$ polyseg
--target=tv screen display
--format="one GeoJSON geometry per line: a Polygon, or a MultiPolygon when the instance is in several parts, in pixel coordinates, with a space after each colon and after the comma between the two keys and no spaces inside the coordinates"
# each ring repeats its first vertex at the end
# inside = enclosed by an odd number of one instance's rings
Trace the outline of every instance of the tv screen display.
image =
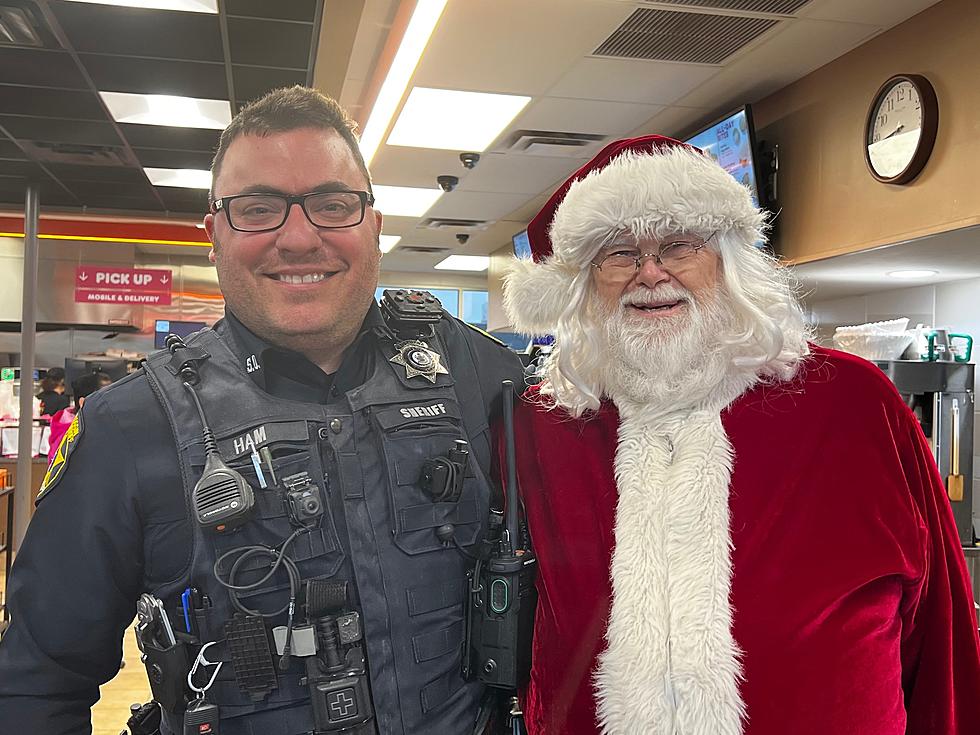
{"type": "Polygon", "coordinates": [[[524,259],[531,259],[532,253],[527,231],[525,230],[514,235],[512,239],[514,248],[514,253],[517,258],[524,259]]]}
{"type": "Polygon", "coordinates": [[[182,338],[186,338],[190,335],[208,326],[205,322],[191,321],[155,320],[154,345],[154,349],[162,349],[166,347],[165,343],[166,337],[170,334],[174,334],[182,338]]]}
{"type": "Polygon", "coordinates": [[[737,180],[750,189],[755,205],[760,207],[755,162],[755,141],[750,108],[745,106],[684,140],[688,144],[701,149],[717,162],[737,180]]]}

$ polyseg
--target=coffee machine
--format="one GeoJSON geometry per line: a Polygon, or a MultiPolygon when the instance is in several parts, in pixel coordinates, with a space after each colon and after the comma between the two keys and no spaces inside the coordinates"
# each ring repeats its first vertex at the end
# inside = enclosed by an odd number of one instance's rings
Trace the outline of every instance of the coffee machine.
{"type": "Polygon", "coordinates": [[[942,477],[947,484],[947,496],[950,502],[962,547],[974,547],[976,538],[978,511],[973,492],[974,402],[974,365],[964,362],[942,361],[893,360],[874,362],[889,377],[915,414],[932,449],[942,477]]]}

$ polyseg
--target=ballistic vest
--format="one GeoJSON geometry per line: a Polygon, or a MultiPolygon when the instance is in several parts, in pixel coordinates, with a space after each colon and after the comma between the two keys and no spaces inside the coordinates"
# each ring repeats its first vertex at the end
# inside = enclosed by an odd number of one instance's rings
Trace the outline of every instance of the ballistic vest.
{"type": "MultiPolygon", "coordinates": [[[[282,400],[265,393],[247,376],[240,358],[231,350],[229,329],[222,323],[215,331],[206,329],[187,340],[187,346],[200,348],[211,356],[199,364],[196,391],[224,461],[243,475],[256,492],[253,518],[234,531],[222,535],[201,528],[190,513],[191,491],[201,475],[205,457],[200,417],[166,350],[148,357],[145,372],[172,425],[178,452],[185,502],[194,532],[185,574],[150,591],[163,601],[172,621],[181,622],[180,593],[193,585],[212,601],[198,632],[202,642],[219,641],[207,651],[209,661],[231,658],[223,639],[224,624],[235,614],[227,590],[214,579],[213,566],[221,553],[244,546],[281,544],[293,531],[278,491],[261,489],[251,452],[269,447],[278,479],[304,470],[318,484],[327,507],[318,529],[298,536],[288,551],[303,579],[347,580],[353,606],[361,615],[377,730],[388,735],[472,733],[483,687],[460,676],[467,574],[471,565],[457,549],[440,541],[434,530],[452,523],[458,545],[474,553],[487,528],[490,500],[489,469],[491,456],[487,409],[478,398],[461,405],[454,385],[477,386],[477,375],[470,354],[446,354],[438,339],[428,341],[448,370],[433,382],[389,361],[396,353],[394,336],[379,327],[365,337],[376,344],[365,382],[342,395],[334,390],[327,405],[282,400]],[[458,502],[434,502],[418,483],[425,460],[446,455],[456,439],[468,441],[471,454],[458,502]]],[[[294,655],[287,671],[278,673],[278,687],[260,701],[253,701],[239,688],[231,662],[224,664],[207,698],[220,707],[222,735],[291,735],[314,730],[303,659],[294,655]]],[[[288,581],[279,573],[258,590],[239,594],[246,607],[263,611],[279,610],[288,598],[288,581]]],[[[180,713],[165,713],[163,733],[183,731],[180,713]]],[[[286,624],[284,614],[265,621],[269,627],[286,624]]],[[[267,558],[253,565],[269,567],[267,558]]]]}

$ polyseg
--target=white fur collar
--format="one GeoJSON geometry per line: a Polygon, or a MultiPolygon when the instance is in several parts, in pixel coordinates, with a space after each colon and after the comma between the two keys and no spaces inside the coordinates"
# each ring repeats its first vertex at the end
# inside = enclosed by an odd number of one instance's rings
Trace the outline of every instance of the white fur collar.
{"type": "Polygon", "coordinates": [[[615,466],[619,496],[611,571],[613,598],[606,638],[608,644],[595,674],[598,719],[604,735],[741,735],[745,713],[738,689],[741,671],[737,646],[731,633],[732,613],[729,600],[731,577],[728,495],[733,452],[716,409],[657,419],[627,409],[622,415],[615,466]]]}

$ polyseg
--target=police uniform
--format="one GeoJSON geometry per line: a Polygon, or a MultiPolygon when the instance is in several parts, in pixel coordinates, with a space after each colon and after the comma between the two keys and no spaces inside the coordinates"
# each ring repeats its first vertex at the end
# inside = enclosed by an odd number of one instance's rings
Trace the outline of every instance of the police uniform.
{"type": "MultiPolygon", "coordinates": [[[[228,594],[211,571],[221,553],[244,546],[276,546],[295,530],[272,483],[304,472],[318,488],[327,510],[313,529],[300,533],[287,552],[303,578],[348,582],[348,607],[360,613],[376,727],[380,733],[467,733],[472,731],[483,688],[460,676],[467,560],[459,549],[474,551],[486,532],[490,499],[490,415],[499,400],[501,380],[521,381],[520,360],[501,345],[450,317],[440,319],[421,359],[388,327],[375,304],[336,374],[328,377],[302,356],[269,346],[228,314],[224,321],[188,340],[187,347],[208,356],[198,363],[198,396],[223,458],[255,488],[253,517],[232,533],[214,533],[191,520],[190,497],[205,461],[201,422],[168,353],[156,353],[142,370],[90,397],[42,492],[7,588],[12,622],[0,646],[0,720],[20,732],[86,733],[98,686],[116,674],[121,654],[120,642],[141,591],[160,597],[174,627],[182,630],[181,593],[192,587],[211,603],[188,625],[201,642],[217,641],[208,658],[226,660],[207,696],[220,710],[222,734],[308,733],[314,726],[302,657],[295,656],[268,692],[243,689],[225,640],[228,620],[236,616],[228,594]],[[419,483],[424,461],[445,453],[457,440],[466,440],[470,455],[458,498],[432,498],[419,483]],[[272,468],[253,461],[259,450],[272,459],[272,468]],[[452,544],[435,534],[451,524],[452,544]]],[[[283,574],[257,589],[239,595],[240,603],[261,613],[279,609],[290,592],[283,574]]],[[[181,705],[164,717],[163,733],[180,730],[181,705]]],[[[285,613],[265,620],[269,626],[285,624],[285,613]]]]}

